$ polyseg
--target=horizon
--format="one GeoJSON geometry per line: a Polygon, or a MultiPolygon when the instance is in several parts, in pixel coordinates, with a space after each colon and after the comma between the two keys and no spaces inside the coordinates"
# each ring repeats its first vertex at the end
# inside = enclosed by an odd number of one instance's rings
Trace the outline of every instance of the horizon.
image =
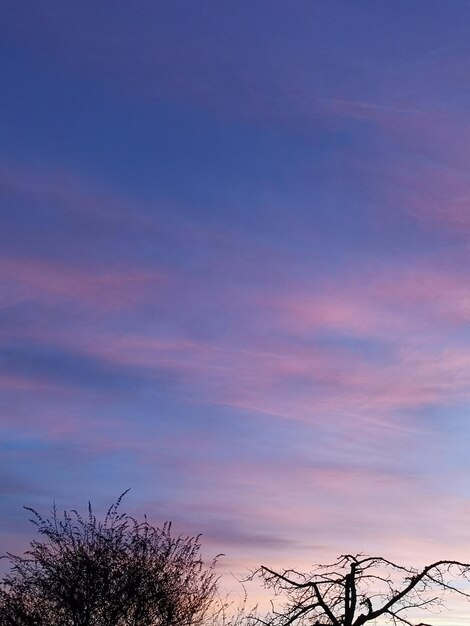
{"type": "MultiPolygon", "coordinates": [[[[0,553],[23,551],[32,535],[23,505],[47,512],[54,499],[60,509],[84,509],[89,499],[101,512],[128,487],[125,509],[159,524],[171,519],[179,533],[203,535],[203,555],[224,554],[224,581],[262,563],[303,569],[345,553],[377,554],[414,567],[442,558],[470,561],[470,418],[470,87],[470,3],[457,0],[295,2],[127,2],[46,0],[40,3],[4,0],[0,6],[1,75],[2,85],[0,135],[1,262],[0,359],[2,468],[0,475],[0,553]]],[[[470,607],[453,601],[435,624],[455,626],[470,619],[470,607]]]]}

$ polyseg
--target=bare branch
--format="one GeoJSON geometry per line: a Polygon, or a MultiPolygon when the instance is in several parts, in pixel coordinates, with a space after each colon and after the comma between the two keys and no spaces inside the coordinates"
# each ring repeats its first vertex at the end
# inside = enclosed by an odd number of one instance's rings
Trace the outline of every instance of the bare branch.
{"type": "MultiPolygon", "coordinates": [[[[271,626],[289,626],[296,623],[302,626],[307,618],[310,626],[363,626],[384,616],[396,626],[414,626],[409,615],[412,610],[429,610],[443,605],[443,594],[450,592],[470,599],[470,592],[457,586],[455,580],[460,579],[470,581],[470,564],[449,560],[436,561],[420,570],[397,564],[383,557],[345,554],[339,557],[335,563],[327,565],[315,565],[310,573],[302,573],[291,569],[278,572],[263,565],[255,574],[260,575],[266,587],[272,589],[276,595],[283,593],[287,600],[280,609],[274,610],[266,622],[271,626]]],[[[416,626],[427,626],[423,623],[416,626]]]]}

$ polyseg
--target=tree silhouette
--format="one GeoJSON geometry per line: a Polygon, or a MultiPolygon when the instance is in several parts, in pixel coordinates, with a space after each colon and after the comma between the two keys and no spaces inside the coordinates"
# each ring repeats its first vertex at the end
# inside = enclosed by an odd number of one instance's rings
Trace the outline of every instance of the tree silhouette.
{"type": "Polygon", "coordinates": [[[421,569],[400,566],[384,558],[361,555],[343,555],[333,564],[324,566],[318,565],[309,574],[303,574],[291,569],[278,572],[262,565],[252,576],[259,574],[265,587],[272,590],[276,595],[285,594],[288,601],[279,609],[272,608],[272,613],[262,622],[270,626],[308,625],[313,626],[362,626],[380,619],[398,626],[431,626],[423,623],[417,624],[411,621],[413,614],[420,610],[428,611],[439,610],[443,605],[443,596],[448,593],[456,593],[470,600],[470,594],[459,586],[458,580],[470,581],[470,564],[453,561],[437,561],[421,569]]]}
{"type": "Polygon", "coordinates": [[[149,524],[146,518],[141,522],[119,511],[122,495],[108,511],[103,521],[96,519],[90,504],[87,516],[83,517],[75,510],[59,516],[54,506],[51,518],[44,518],[34,510],[26,507],[33,515],[32,520],[42,538],[33,541],[24,556],[6,555],[11,564],[11,570],[0,583],[0,626],[200,626],[213,603],[217,590],[217,577],[214,570],[215,560],[206,568],[201,558],[199,537],[172,536],[169,522],[159,529],[149,524]]]}

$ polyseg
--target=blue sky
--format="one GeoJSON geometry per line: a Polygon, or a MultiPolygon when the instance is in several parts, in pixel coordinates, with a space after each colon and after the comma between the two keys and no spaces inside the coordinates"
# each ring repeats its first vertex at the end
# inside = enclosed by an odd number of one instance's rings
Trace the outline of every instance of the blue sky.
{"type": "MultiPolygon", "coordinates": [[[[128,507],[135,513],[146,511],[156,524],[170,518],[184,532],[203,533],[207,553],[225,552],[227,569],[238,572],[262,562],[301,566],[346,551],[377,552],[412,564],[454,556],[469,561],[468,410],[470,401],[469,146],[469,5],[465,2],[214,2],[5,2],[1,4],[0,239],[0,393],[3,467],[0,482],[4,550],[23,547],[31,531],[20,505],[81,507],[89,498],[102,508],[129,486],[128,507]]],[[[452,623],[468,618],[468,609],[458,608],[452,623]]]]}

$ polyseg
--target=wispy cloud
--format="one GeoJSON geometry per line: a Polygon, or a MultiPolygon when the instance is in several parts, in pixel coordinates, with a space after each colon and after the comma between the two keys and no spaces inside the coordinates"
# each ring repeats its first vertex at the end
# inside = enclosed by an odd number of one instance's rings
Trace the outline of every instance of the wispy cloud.
{"type": "Polygon", "coordinates": [[[64,301],[85,307],[104,310],[118,310],[135,307],[137,301],[141,301],[149,290],[158,291],[167,280],[163,271],[98,270],[94,269],[67,267],[61,264],[32,259],[2,258],[0,262],[0,280],[7,291],[3,306],[23,301],[51,302],[64,301]]]}

